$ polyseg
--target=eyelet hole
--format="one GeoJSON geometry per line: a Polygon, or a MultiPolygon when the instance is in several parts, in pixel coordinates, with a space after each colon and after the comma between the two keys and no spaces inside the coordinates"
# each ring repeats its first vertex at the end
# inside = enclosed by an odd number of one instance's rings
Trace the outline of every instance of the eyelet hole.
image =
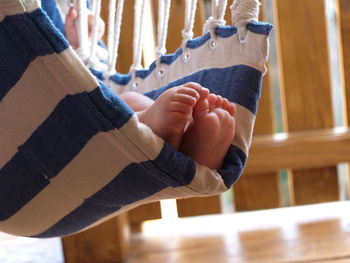
{"type": "Polygon", "coordinates": [[[212,39],[209,41],[209,45],[210,49],[214,50],[215,49],[218,47],[218,44],[216,40],[212,39]]]}
{"type": "Polygon", "coordinates": [[[131,87],[132,92],[133,91],[137,91],[138,89],[138,85],[140,85],[136,82],[134,82],[131,87]]]}
{"type": "Polygon", "coordinates": [[[240,35],[238,35],[238,37],[240,44],[244,44],[247,40],[248,36],[247,34],[245,37],[243,37],[240,35]]]}
{"type": "Polygon", "coordinates": [[[189,61],[190,57],[190,53],[187,51],[184,52],[182,57],[184,62],[187,63],[189,61]]]}
{"type": "Polygon", "coordinates": [[[157,70],[156,75],[158,78],[162,78],[164,76],[165,72],[164,68],[159,68],[161,69],[157,70]]]}

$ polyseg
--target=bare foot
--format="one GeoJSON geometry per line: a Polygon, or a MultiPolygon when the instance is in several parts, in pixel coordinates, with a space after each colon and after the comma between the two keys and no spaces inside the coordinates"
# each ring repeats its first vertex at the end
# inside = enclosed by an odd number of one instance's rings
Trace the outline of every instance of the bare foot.
{"type": "Polygon", "coordinates": [[[207,98],[209,94],[209,90],[200,86],[198,83],[188,83],[181,86],[171,88],[161,94],[149,108],[143,111],[137,113],[139,120],[149,126],[153,132],[164,139],[168,143],[177,149],[179,148],[185,129],[192,119],[192,115],[193,109],[198,100],[207,98]]]}
{"type": "Polygon", "coordinates": [[[197,162],[212,169],[217,169],[221,167],[225,156],[234,137],[235,131],[235,121],[234,116],[236,109],[234,104],[229,102],[228,100],[214,94],[210,94],[207,98],[199,100],[193,110],[193,121],[185,132],[180,149],[180,151],[189,156],[197,162]]]}
{"type": "MultiPolygon", "coordinates": [[[[77,30],[76,25],[76,21],[78,14],[76,10],[72,7],[71,7],[68,12],[65,19],[65,30],[67,39],[72,47],[75,49],[79,48],[79,42],[77,30]]],[[[88,34],[90,40],[91,38],[93,25],[94,23],[94,15],[89,9],[88,14],[88,34]]],[[[102,37],[104,33],[105,29],[105,25],[103,20],[99,17],[98,18],[98,29],[97,38],[99,41],[102,37]]]]}

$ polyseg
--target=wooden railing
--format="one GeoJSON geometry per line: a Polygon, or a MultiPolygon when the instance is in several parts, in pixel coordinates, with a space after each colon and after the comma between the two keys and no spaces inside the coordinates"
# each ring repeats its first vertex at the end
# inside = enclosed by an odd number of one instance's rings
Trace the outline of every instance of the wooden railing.
{"type": "Polygon", "coordinates": [[[278,171],[284,169],[291,169],[298,170],[302,169],[321,168],[329,166],[334,166],[340,163],[349,162],[350,140],[350,128],[336,128],[334,129],[329,129],[289,133],[274,135],[256,136],[250,150],[250,158],[247,166],[245,172],[249,174],[254,173],[265,173],[278,171]]]}
{"type": "MultiPolygon", "coordinates": [[[[234,205],[237,211],[262,209],[280,207],[282,202],[280,192],[278,171],[288,168],[290,200],[293,205],[324,202],[339,200],[339,187],[336,164],[350,161],[350,130],[347,126],[350,119],[350,2],[346,0],[337,0],[338,33],[339,37],[340,68],[342,80],[343,110],[345,118],[343,128],[334,129],[334,124],[332,102],[330,61],[328,48],[327,23],[324,0],[273,0],[274,6],[279,77],[279,87],[281,94],[283,123],[285,130],[283,134],[275,134],[275,115],[272,98],[272,83],[270,73],[265,76],[262,95],[259,107],[248,164],[242,177],[234,187],[234,205]]],[[[130,223],[137,228],[144,220],[160,218],[160,206],[159,202],[140,207],[92,229],[63,239],[66,263],[95,262],[114,262],[126,258],[128,247],[128,230],[130,223]]],[[[221,213],[220,196],[183,199],[177,201],[178,213],[180,217],[217,213],[221,213]]],[[[125,5],[121,44],[121,50],[119,54],[118,71],[126,73],[131,63],[131,46],[133,11],[133,1],[125,1],[125,5]]],[[[167,49],[172,53],[181,43],[181,31],[183,24],[184,1],[172,1],[167,49]]],[[[203,2],[199,0],[199,5],[195,27],[195,34],[200,35],[205,20],[203,2]]],[[[103,6],[104,20],[107,21],[107,7],[103,6]]],[[[156,1],[153,1],[154,10],[157,6],[156,1]]],[[[264,21],[264,12],[260,16],[264,21]]]]}

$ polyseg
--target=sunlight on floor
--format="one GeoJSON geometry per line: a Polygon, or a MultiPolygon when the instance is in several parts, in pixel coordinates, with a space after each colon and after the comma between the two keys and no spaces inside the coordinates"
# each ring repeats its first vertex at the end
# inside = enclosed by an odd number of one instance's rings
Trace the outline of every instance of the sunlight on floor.
{"type": "Polygon", "coordinates": [[[161,207],[161,211],[162,219],[165,220],[173,220],[178,218],[177,207],[176,199],[167,199],[169,200],[164,200],[160,201],[161,207]]]}
{"type": "Polygon", "coordinates": [[[0,232],[0,263],[27,263],[32,262],[37,263],[41,262],[50,263],[62,263],[64,262],[62,250],[61,243],[59,238],[41,239],[32,238],[18,237],[13,236],[4,234],[0,232]]]}
{"type": "Polygon", "coordinates": [[[274,228],[276,227],[276,222],[283,224],[285,230],[290,228],[294,231],[296,218],[301,223],[305,224],[317,220],[331,220],[343,215],[344,206],[350,205],[350,201],[345,201],[341,202],[336,202],[304,206],[300,206],[291,213],[290,208],[284,208],[247,212],[241,212],[232,214],[224,217],[220,215],[210,216],[201,216],[197,222],[194,217],[186,218],[172,218],[147,221],[143,223],[142,228],[143,235],[148,236],[168,236],[184,234],[185,235],[197,235],[215,233],[226,233],[229,225],[230,231],[235,230],[240,231],[250,231],[274,228]],[[277,211],[274,214],[274,218],[271,218],[272,211],[277,211]]]}

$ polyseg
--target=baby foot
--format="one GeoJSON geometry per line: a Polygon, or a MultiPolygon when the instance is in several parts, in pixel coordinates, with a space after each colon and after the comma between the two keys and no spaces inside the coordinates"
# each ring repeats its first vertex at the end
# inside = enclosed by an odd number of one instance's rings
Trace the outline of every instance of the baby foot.
{"type": "Polygon", "coordinates": [[[204,99],[208,97],[209,93],[208,89],[202,87],[196,83],[188,83],[181,86],[171,88],[161,94],[150,107],[143,111],[137,113],[139,120],[149,126],[153,132],[164,139],[168,143],[177,149],[179,148],[185,129],[192,118],[193,109],[199,99],[204,99]]]}
{"type": "Polygon", "coordinates": [[[180,151],[189,156],[197,162],[212,169],[216,169],[220,168],[222,164],[229,147],[233,140],[235,132],[235,122],[234,115],[236,110],[235,105],[226,99],[211,93],[207,98],[199,100],[193,110],[193,121],[185,132],[180,149],[180,151]]]}
{"type": "MultiPolygon", "coordinates": [[[[79,41],[78,34],[76,26],[76,20],[78,16],[78,14],[76,10],[72,7],[71,7],[68,12],[65,19],[65,29],[66,37],[69,43],[74,49],[78,49],[79,47],[79,41]]],[[[91,39],[93,26],[95,17],[92,11],[88,10],[88,35],[89,39],[91,39]]],[[[99,41],[102,37],[104,33],[105,29],[105,25],[103,20],[99,17],[97,19],[98,28],[97,29],[97,38],[99,41]]]]}

